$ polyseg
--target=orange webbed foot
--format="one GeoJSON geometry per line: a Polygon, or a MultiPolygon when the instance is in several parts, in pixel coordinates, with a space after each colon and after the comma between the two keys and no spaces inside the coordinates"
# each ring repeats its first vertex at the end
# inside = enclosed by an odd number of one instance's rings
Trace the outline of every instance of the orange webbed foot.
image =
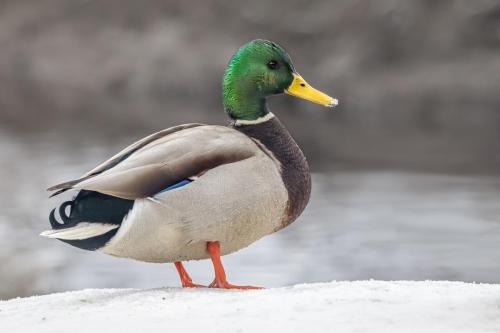
{"type": "Polygon", "coordinates": [[[240,286],[231,284],[227,281],[225,272],[222,263],[220,259],[220,245],[217,241],[215,242],[207,242],[207,250],[211,258],[214,268],[215,278],[213,282],[208,286],[211,288],[233,289],[250,290],[263,289],[265,288],[253,286],[240,286]]]}
{"type": "Polygon", "coordinates": [[[244,286],[238,285],[234,285],[226,281],[217,281],[217,279],[213,279],[215,280],[209,285],[209,288],[213,288],[230,289],[250,290],[257,290],[264,289],[266,288],[255,286],[248,286],[250,285],[244,286]]]}
{"type": "Polygon", "coordinates": [[[196,284],[190,281],[185,281],[187,282],[182,282],[182,287],[185,288],[206,288],[207,286],[196,284]]]}
{"type": "Polygon", "coordinates": [[[180,261],[178,261],[174,263],[177,270],[180,278],[181,280],[181,284],[183,288],[202,288],[207,286],[205,286],[193,283],[192,280],[180,261]]]}

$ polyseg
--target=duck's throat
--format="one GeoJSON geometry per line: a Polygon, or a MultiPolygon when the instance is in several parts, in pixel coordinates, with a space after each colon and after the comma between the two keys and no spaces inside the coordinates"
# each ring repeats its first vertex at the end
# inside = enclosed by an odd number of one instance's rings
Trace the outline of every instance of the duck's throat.
{"type": "Polygon", "coordinates": [[[223,80],[223,101],[224,109],[229,116],[234,120],[255,120],[266,115],[268,111],[265,94],[261,90],[252,78],[247,77],[241,73],[233,66],[229,66],[225,73],[223,80]]]}
{"type": "Polygon", "coordinates": [[[269,113],[267,106],[266,99],[263,97],[253,95],[241,94],[233,91],[227,94],[224,94],[224,99],[223,101],[225,110],[228,114],[233,120],[238,120],[251,121],[256,120],[265,116],[269,113]]]}

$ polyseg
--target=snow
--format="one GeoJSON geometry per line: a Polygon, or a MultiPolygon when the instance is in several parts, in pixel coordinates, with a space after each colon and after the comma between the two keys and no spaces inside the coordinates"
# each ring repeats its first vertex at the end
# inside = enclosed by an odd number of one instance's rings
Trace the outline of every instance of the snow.
{"type": "Polygon", "coordinates": [[[254,291],[231,291],[227,290],[167,288],[146,290],[134,289],[92,289],[0,301],[0,332],[7,332],[162,332],[308,332],[473,332],[500,332],[500,285],[456,282],[413,281],[357,281],[308,284],[254,291]]]}

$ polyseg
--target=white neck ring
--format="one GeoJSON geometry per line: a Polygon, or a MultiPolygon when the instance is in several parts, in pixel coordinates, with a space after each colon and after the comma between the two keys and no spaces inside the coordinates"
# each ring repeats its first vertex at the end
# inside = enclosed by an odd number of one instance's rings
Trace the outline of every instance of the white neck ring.
{"type": "Polygon", "coordinates": [[[249,125],[253,125],[263,123],[268,121],[274,118],[275,117],[273,113],[269,112],[267,114],[254,120],[236,120],[234,124],[236,126],[249,125]]]}

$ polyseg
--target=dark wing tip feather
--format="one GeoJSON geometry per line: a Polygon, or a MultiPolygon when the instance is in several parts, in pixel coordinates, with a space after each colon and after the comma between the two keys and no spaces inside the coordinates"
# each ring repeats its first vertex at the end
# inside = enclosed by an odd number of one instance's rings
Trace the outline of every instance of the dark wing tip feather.
{"type": "Polygon", "coordinates": [[[47,191],[53,191],[57,190],[68,189],[70,188],[79,182],[83,180],[84,179],[77,179],[79,180],[74,180],[62,183],[52,186],[47,189],[47,191]]]}
{"type": "Polygon", "coordinates": [[[55,191],[57,190],[58,191],[54,193],[49,197],[52,197],[64,192],[70,189],[75,185],[85,180],[94,176],[93,174],[86,176],[75,180],[69,181],[52,186],[47,189],[47,191],[55,191]]]}
{"type": "Polygon", "coordinates": [[[53,193],[48,197],[51,198],[67,191],[69,189],[63,189],[59,190],[53,193]]]}

